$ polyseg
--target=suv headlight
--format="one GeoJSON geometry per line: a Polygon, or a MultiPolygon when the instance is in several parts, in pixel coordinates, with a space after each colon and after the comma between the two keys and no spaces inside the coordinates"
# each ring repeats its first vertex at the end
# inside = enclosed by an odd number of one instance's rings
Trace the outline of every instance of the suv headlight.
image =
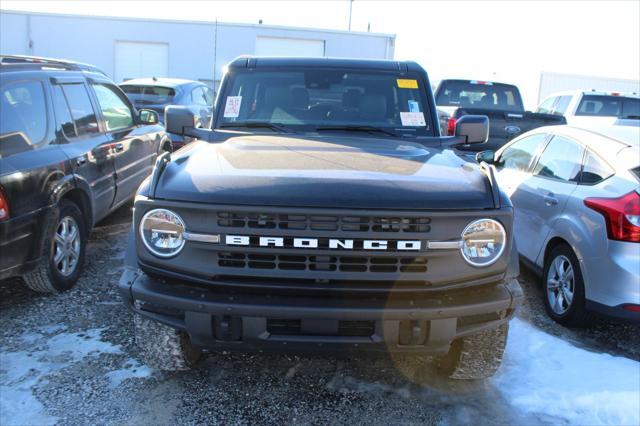
{"type": "Polygon", "coordinates": [[[153,209],[146,213],[141,220],[139,229],[141,238],[144,244],[149,251],[156,256],[165,258],[177,255],[182,249],[185,243],[184,235],[185,227],[183,220],[175,213],[166,209],[153,209]]]}
{"type": "Polygon", "coordinates": [[[506,233],[504,228],[498,221],[491,219],[480,219],[470,223],[464,230],[462,234],[462,244],[461,251],[462,255],[467,262],[473,266],[484,267],[492,264],[497,261],[504,251],[506,244],[506,233]]]}

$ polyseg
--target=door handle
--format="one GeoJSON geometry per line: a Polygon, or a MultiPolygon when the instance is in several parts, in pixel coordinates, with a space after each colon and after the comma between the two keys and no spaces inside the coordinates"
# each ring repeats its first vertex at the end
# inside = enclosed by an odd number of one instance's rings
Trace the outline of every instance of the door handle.
{"type": "Polygon", "coordinates": [[[545,195],[543,198],[547,206],[554,206],[558,204],[558,199],[550,195],[545,195]]]}
{"type": "Polygon", "coordinates": [[[114,151],[117,152],[122,152],[124,149],[124,145],[122,143],[118,143],[114,145],[114,151]]]}
{"type": "Polygon", "coordinates": [[[79,166],[80,166],[86,163],[86,158],[84,157],[80,157],[76,158],[76,165],[79,166]]]}

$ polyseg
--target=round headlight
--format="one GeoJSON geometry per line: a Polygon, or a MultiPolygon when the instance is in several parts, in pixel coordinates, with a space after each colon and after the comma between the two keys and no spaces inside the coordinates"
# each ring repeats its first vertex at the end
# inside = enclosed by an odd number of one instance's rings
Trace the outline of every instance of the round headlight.
{"type": "Polygon", "coordinates": [[[153,254],[159,257],[169,257],[174,256],[180,252],[185,243],[184,237],[185,227],[184,223],[180,217],[175,213],[169,210],[163,209],[153,209],[146,213],[143,217],[140,224],[140,234],[143,242],[147,249],[153,254]]]}
{"type": "Polygon", "coordinates": [[[465,260],[471,265],[481,267],[488,266],[497,261],[504,251],[506,244],[506,233],[503,226],[497,221],[492,219],[480,219],[469,224],[464,230],[462,234],[462,242],[461,253],[465,260]]]}

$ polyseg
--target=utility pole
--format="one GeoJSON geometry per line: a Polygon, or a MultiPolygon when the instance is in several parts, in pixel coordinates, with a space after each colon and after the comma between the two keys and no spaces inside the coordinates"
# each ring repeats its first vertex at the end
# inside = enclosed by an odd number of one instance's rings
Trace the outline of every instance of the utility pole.
{"type": "Polygon", "coordinates": [[[348,31],[351,31],[352,13],[352,11],[353,1],[355,0],[349,0],[349,18],[348,27],[348,31]]]}

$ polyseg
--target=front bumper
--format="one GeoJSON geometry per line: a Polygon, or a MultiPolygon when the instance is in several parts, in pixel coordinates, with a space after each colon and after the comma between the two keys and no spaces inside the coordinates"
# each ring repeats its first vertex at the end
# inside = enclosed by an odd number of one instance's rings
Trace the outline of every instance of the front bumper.
{"type": "Polygon", "coordinates": [[[182,282],[153,278],[134,268],[127,267],[119,283],[119,289],[128,306],[136,313],[187,332],[194,346],[213,349],[266,350],[305,352],[314,351],[350,352],[355,351],[392,352],[419,352],[423,354],[445,354],[454,339],[496,327],[510,320],[524,295],[516,279],[490,285],[432,294],[427,297],[388,297],[384,299],[337,297],[339,298],[249,294],[224,292],[205,286],[196,286],[182,282]]]}

